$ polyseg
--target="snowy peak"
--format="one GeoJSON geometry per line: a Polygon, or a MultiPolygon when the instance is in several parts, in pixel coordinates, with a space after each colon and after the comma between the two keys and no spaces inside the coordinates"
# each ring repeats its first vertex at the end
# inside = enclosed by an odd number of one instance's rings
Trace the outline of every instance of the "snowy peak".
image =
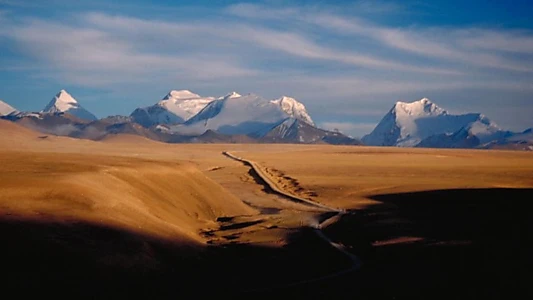
{"type": "Polygon", "coordinates": [[[374,130],[363,138],[363,142],[368,145],[383,146],[398,146],[411,147],[419,145],[422,141],[424,146],[435,145],[439,147],[450,147],[451,143],[462,146],[471,145],[473,141],[482,142],[489,140],[502,134],[502,130],[485,116],[477,113],[473,113],[458,115],[452,115],[426,98],[423,99],[409,103],[401,102],[397,102],[378,124],[374,130]],[[465,139],[470,138],[468,143],[460,139],[465,139]],[[459,134],[461,130],[464,134],[459,134]]]}
{"type": "MultiPolygon", "coordinates": [[[[173,105],[177,105],[179,106],[185,103],[189,103],[189,104],[198,102],[202,103],[207,101],[208,103],[216,98],[212,97],[203,97],[188,90],[171,90],[161,101],[156,104],[162,106],[167,106],[168,104],[173,105]]],[[[171,107],[166,107],[171,109],[171,107]]]]}
{"type": "Polygon", "coordinates": [[[201,111],[195,116],[187,121],[183,126],[173,128],[183,134],[200,134],[210,129],[223,134],[240,134],[260,136],[289,117],[280,107],[257,95],[251,94],[233,98],[227,97],[211,102],[201,111]]]}
{"type": "Polygon", "coordinates": [[[44,112],[65,112],[69,110],[70,109],[75,109],[79,107],[78,103],[66,90],[62,89],[58,94],[56,94],[55,98],[51,100],[47,106],[45,107],[44,112]]]}
{"type": "Polygon", "coordinates": [[[305,122],[313,126],[315,125],[309,114],[308,114],[304,105],[295,99],[287,96],[281,96],[283,97],[269,101],[278,106],[286,113],[291,117],[305,122]]]}
{"type": "Polygon", "coordinates": [[[17,110],[8,104],[0,100],[0,116],[5,116],[17,111],[17,110]]]}
{"type": "Polygon", "coordinates": [[[259,139],[276,127],[279,129],[275,134],[278,138],[282,138],[285,134],[284,132],[290,129],[293,124],[305,124],[314,128],[314,123],[306,111],[305,106],[293,98],[285,96],[274,100],[268,100],[260,96],[253,94],[247,94],[242,96],[237,93],[231,93],[210,103],[201,111],[182,125],[172,127],[174,132],[186,135],[200,134],[208,130],[214,130],[220,133],[232,135],[233,134],[246,135],[259,139]]]}
{"type": "Polygon", "coordinates": [[[163,99],[163,100],[174,99],[192,99],[201,98],[200,95],[194,93],[188,90],[171,90],[163,99]]]}
{"type": "MultiPolygon", "coordinates": [[[[188,126],[201,121],[210,120],[206,128],[196,125],[197,129],[201,133],[208,129],[217,130],[219,126],[225,129],[236,126],[240,122],[244,122],[243,129],[247,123],[255,123],[276,124],[288,118],[297,119],[314,126],[314,122],[307,112],[304,105],[293,98],[285,96],[274,100],[267,100],[255,94],[242,95],[234,91],[220,97],[203,97],[188,90],[171,90],[164,98],[154,105],[146,107],[137,108],[131,115],[134,121],[146,127],[164,124],[184,124],[188,126]],[[223,111],[225,112],[216,120],[211,120],[223,111]]],[[[180,126],[181,130],[185,130],[183,126],[180,126]]],[[[232,131],[228,129],[226,133],[232,131]]]]}
{"type": "Polygon", "coordinates": [[[76,99],[69,94],[66,90],[62,89],[49,103],[43,110],[42,112],[47,113],[68,113],[77,117],[81,119],[92,120],[98,120],[93,114],[86,110],[78,103],[76,99]]]}
{"type": "Polygon", "coordinates": [[[136,122],[146,127],[162,124],[172,124],[183,123],[201,111],[206,105],[215,100],[215,97],[203,97],[188,90],[171,90],[165,97],[154,105],[146,107],[138,108],[132,112],[131,116],[134,120],[136,122]]]}
{"type": "Polygon", "coordinates": [[[400,114],[406,114],[410,116],[429,116],[447,114],[447,112],[433,103],[427,98],[423,98],[420,100],[409,103],[399,101],[394,105],[393,109],[397,115],[400,114]]]}

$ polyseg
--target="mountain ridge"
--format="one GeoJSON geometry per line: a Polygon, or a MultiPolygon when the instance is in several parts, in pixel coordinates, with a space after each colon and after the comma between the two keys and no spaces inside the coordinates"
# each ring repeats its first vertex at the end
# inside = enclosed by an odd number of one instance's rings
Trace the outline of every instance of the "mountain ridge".
{"type": "MultiPolygon", "coordinates": [[[[152,110],[161,110],[165,113],[177,112],[177,107],[187,116],[181,118],[175,114],[173,119],[157,119],[150,119],[146,122],[140,114],[127,116],[114,116],[98,119],[88,112],[92,117],[82,113],[85,109],[65,90],[61,90],[41,112],[21,112],[0,100],[0,118],[12,121],[43,133],[98,140],[117,134],[132,134],[158,141],[173,143],[236,143],[295,143],[312,144],[319,143],[356,145],[362,142],[338,132],[325,130],[317,127],[303,104],[294,98],[286,96],[271,100],[252,93],[241,95],[235,91],[219,97],[203,97],[189,90],[171,90],[158,102],[151,106],[152,110]]],[[[363,144],[374,146],[392,146],[409,147],[507,149],[533,150],[533,136],[531,128],[521,132],[513,132],[502,129],[482,113],[452,114],[426,98],[411,102],[397,101],[371,132],[362,138],[363,144]]],[[[151,113],[148,106],[134,110],[151,113]]]]}
{"type": "Polygon", "coordinates": [[[158,141],[173,143],[237,143],[311,143],[360,144],[359,141],[336,132],[332,132],[316,127],[311,117],[307,112],[304,105],[295,99],[285,95],[271,101],[251,93],[242,95],[234,91],[220,97],[203,97],[188,90],[171,90],[158,102],[150,107],[138,108],[129,116],[110,116],[102,119],[90,118],[79,112],[84,109],[69,93],[62,89],[41,112],[19,112],[1,117],[46,134],[60,135],[93,140],[102,140],[118,134],[136,135],[158,141]]]}

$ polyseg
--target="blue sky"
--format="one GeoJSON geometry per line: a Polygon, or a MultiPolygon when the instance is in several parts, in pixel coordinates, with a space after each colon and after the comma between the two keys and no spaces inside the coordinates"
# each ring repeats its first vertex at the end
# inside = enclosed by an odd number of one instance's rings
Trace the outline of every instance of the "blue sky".
{"type": "Polygon", "coordinates": [[[427,97],[452,113],[481,112],[506,129],[522,130],[533,126],[533,19],[530,15],[533,5],[525,1],[371,1],[265,1],[258,2],[216,1],[77,1],[55,0],[44,1],[0,0],[0,98],[20,110],[39,111],[61,89],[66,89],[85,107],[100,117],[117,114],[130,114],[136,107],[154,104],[172,89],[187,89],[204,96],[220,96],[232,91],[257,94],[272,99],[284,95],[292,96],[304,103],[317,124],[330,129],[336,128],[353,136],[361,136],[369,132],[396,101],[412,101],[427,97]]]}

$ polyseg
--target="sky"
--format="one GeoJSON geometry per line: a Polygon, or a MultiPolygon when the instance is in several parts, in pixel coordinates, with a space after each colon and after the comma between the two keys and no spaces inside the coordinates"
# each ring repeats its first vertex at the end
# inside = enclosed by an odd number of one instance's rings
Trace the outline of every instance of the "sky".
{"type": "Polygon", "coordinates": [[[323,128],[337,129],[356,138],[368,134],[397,101],[411,102],[425,97],[452,113],[480,112],[505,129],[519,131],[533,126],[533,19],[530,15],[533,5],[532,1],[438,1],[407,0],[403,1],[368,0],[352,1],[260,1],[250,2],[228,1],[140,1],[0,0],[0,99],[22,111],[39,111],[62,89],[66,89],[87,109],[99,117],[130,114],[135,108],[154,104],[173,89],[187,89],[203,96],[222,96],[234,90],[242,94],[253,93],[272,100],[283,95],[294,97],[304,104],[316,123],[323,128]]]}

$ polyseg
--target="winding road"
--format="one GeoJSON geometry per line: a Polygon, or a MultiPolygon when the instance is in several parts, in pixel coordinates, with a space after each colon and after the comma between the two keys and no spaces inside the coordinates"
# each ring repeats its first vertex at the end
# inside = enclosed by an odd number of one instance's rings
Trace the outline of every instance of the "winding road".
{"type": "Polygon", "coordinates": [[[345,256],[350,259],[352,263],[350,267],[346,269],[319,277],[290,283],[279,286],[250,290],[246,292],[256,292],[264,290],[282,289],[283,288],[320,281],[340,276],[358,270],[361,265],[360,259],[355,255],[349,252],[342,244],[336,243],[329,238],[322,230],[325,227],[331,224],[343,215],[347,213],[345,209],[335,208],[322,204],[291,194],[287,192],[277,185],[258,163],[235,155],[229,152],[225,151],[222,154],[229,158],[242,163],[250,167],[252,171],[260,178],[264,185],[269,187],[273,192],[283,197],[289,201],[314,207],[330,212],[336,212],[333,215],[319,222],[308,224],[320,238],[336,249],[345,256]]]}

